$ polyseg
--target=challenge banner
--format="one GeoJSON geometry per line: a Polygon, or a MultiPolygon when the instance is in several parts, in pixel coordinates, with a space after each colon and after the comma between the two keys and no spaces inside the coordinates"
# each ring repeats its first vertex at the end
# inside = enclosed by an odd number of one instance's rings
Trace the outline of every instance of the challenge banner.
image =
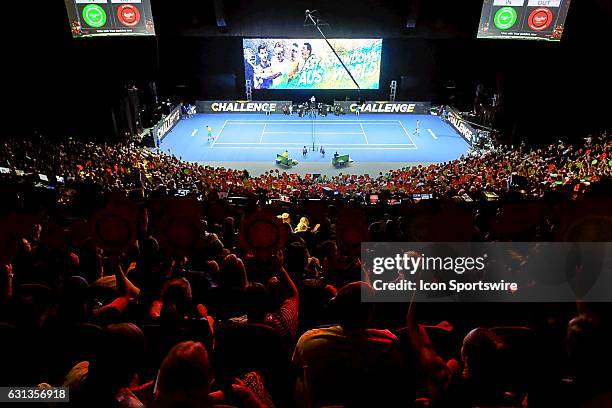
{"type": "Polygon", "coordinates": [[[355,113],[358,107],[361,113],[388,113],[417,114],[430,114],[431,102],[402,102],[374,101],[369,101],[361,104],[357,101],[335,101],[333,106],[340,106],[344,113],[355,113]]]}
{"type": "Polygon", "coordinates": [[[269,111],[271,113],[283,113],[283,107],[292,105],[292,101],[209,101],[196,101],[196,108],[198,113],[265,113],[269,111]]]}
{"type": "MultiPolygon", "coordinates": [[[[356,89],[355,85],[324,39],[243,39],[243,48],[245,71],[245,79],[252,81],[254,89],[356,89]]],[[[329,39],[331,44],[362,89],[378,89],[382,48],[382,39],[329,39]]]]}
{"type": "Polygon", "coordinates": [[[404,243],[363,243],[361,248],[363,265],[362,270],[362,280],[370,283],[373,290],[362,291],[362,302],[408,302],[412,300],[424,302],[574,302],[579,299],[590,302],[612,302],[612,244],[608,242],[464,242],[431,243],[408,242],[404,243]]]}
{"type": "Polygon", "coordinates": [[[455,130],[465,139],[468,144],[473,145],[475,139],[477,135],[477,131],[470,125],[463,120],[459,113],[448,106],[447,111],[447,115],[443,118],[452,125],[455,130]]]}
{"type": "Polygon", "coordinates": [[[182,104],[179,104],[172,110],[170,114],[165,117],[159,122],[155,126],[152,131],[155,140],[158,146],[161,141],[163,141],[164,137],[168,134],[181,119],[181,112],[182,104]]]}

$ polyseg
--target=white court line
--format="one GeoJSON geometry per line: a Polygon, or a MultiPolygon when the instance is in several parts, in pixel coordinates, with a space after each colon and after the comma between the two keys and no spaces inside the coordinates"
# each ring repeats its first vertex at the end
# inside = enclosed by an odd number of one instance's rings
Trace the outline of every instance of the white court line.
{"type": "Polygon", "coordinates": [[[262,143],[265,132],[266,126],[267,128],[267,123],[264,123],[264,127],[263,127],[259,141],[259,145],[260,144],[262,143]]]}
{"type": "Polygon", "coordinates": [[[397,125],[398,120],[395,120],[392,122],[379,123],[375,122],[359,122],[360,124],[365,125],[373,125],[386,126],[393,125],[393,126],[397,125]]]}
{"type": "MultiPolygon", "coordinates": [[[[277,142],[265,142],[257,143],[235,142],[223,142],[221,143],[217,143],[216,145],[217,147],[221,145],[239,145],[243,146],[246,145],[250,146],[267,145],[277,145],[281,144],[281,143],[277,142]]],[[[282,146],[283,145],[302,145],[303,147],[303,143],[299,143],[292,142],[288,143],[282,143],[282,146]]]]}
{"type": "MultiPolygon", "coordinates": [[[[341,144],[337,145],[329,145],[328,148],[341,148],[344,150],[418,150],[418,147],[410,145],[411,147],[346,147],[345,149],[346,144],[341,144]]],[[[220,147],[218,143],[215,148],[220,149],[253,149],[268,150],[274,147],[272,146],[263,147],[251,146],[221,146],[220,147]]],[[[287,144],[283,144],[281,145],[276,145],[278,149],[283,149],[287,144]]],[[[297,143],[291,145],[302,145],[304,144],[298,143],[297,143]]],[[[373,146],[372,144],[367,146],[373,146]]],[[[360,144],[364,146],[366,145],[360,144]]]]}
{"type": "Polygon", "coordinates": [[[408,137],[413,145],[418,149],[417,145],[414,142],[414,141],[411,137],[401,121],[397,121],[400,125],[404,131],[405,133],[408,137]]]}
{"type": "Polygon", "coordinates": [[[369,145],[369,142],[367,136],[363,127],[363,124],[360,123],[360,126],[364,137],[367,145],[368,143],[369,145]]]}
{"type": "Polygon", "coordinates": [[[224,129],[228,122],[227,119],[224,123],[224,124],[217,135],[217,137],[213,139],[213,144],[212,142],[211,148],[213,148],[214,147],[216,142],[220,137],[224,129]]]}
{"type": "Polygon", "coordinates": [[[435,141],[436,140],[439,138],[435,135],[435,134],[431,129],[427,129],[435,141]]]}
{"type": "Polygon", "coordinates": [[[199,129],[197,128],[195,129],[194,130],[191,135],[192,138],[194,136],[198,133],[199,129]]]}
{"type": "Polygon", "coordinates": [[[268,134],[312,134],[312,132],[301,132],[293,131],[283,132],[269,131],[265,133],[268,134]]]}
{"type": "MultiPolygon", "coordinates": [[[[359,132],[316,132],[315,130],[315,135],[360,135],[363,133],[359,132]]],[[[312,132],[301,132],[289,131],[285,132],[269,131],[264,133],[269,134],[312,134],[312,132]]]]}
{"type": "MultiPolygon", "coordinates": [[[[368,121],[334,121],[317,120],[314,125],[321,124],[327,124],[325,125],[334,124],[339,125],[354,124],[356,125],[361,123],[366,124],[371,124],[390,125],[395,124],[399,121],[385,120],[375,121],[376,120],[368,121]]],[[[227,121],[231,124],[242,125],[249,125],[262,123],[273,124],[278,123],[296,125],[311,125],[311,122],[293,120],[289,121],[283,121],[279,120],[273,121],[234,121],[231,120],[227,121]]]]}
{"type": "MultiPolygon", "coordinates": [[[[268,142],[256,143],[234,142],[221,142],[216,144],[216,146],[227,145],[240,145],[244,146],[246,145],[251,146],[251,145],[255,146],[262,145],[303,145],[303,143],[289,142],[290,143],[268,142]]],[[[389,144],[391,143],[375,143],[371,144],[368,144],[368,146],[414,146],[413,144],[405,143],[389,144]]],[[[362,143],[337,143],[333,146],[346,146],[350,145],[359,146],[367,146],[362,143]]]]}

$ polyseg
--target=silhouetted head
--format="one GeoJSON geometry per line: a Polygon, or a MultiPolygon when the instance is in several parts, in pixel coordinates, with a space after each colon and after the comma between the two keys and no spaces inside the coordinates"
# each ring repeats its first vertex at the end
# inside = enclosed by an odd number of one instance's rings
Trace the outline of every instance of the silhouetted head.
{"type": "Polygon", "coordinates": [[[246,270],[244,264],[240,258],[233,254],[231,254],[226,256],[223,260],[219,277],[219,286],[228,289],[244,289],[247,285],[248,281],[247,280],[246,270]]]}
{"type": "Polygon", "coordinates": [[[335,298],[335,305],[338,318],[340,325],[349,330],[360,329],[365,329],[371,320],[374,309],[374,303],[362,302],[362,292],[365,292],[364,295],[373,296],[374,290],[368,283],[362,282],[353,282],[341,288],[335,298]]]}
{"type": "Polygon", "coordinates": [[[207,406],[207,402],[213,377],[208,355],[204,346],[200,342],[187,341],[178,344],[172,348],[162,363],[159,371],[157,385],[157,392],[153,406],[167,408],[190,407],[202,407],[207,406]]]}
{"type": "Polygon", "coordinates": [[[475,328],[464,337],[461,353],[464,366],[464,377],[479,382],[489,382],[498,376],[502,362],[502,356],[505,345],[503,340],[497,334],[490,330],[485,328],[475,328]]]}
{"type": "Polygon", "coordinates": [[[185,278],[176,278],[166,282],[162,290],[162,296],[163,307],[161,313],[162,317],[167,318],[171,318],[182,319],[192,311],[192,292],[190,284],[185,278]]]}

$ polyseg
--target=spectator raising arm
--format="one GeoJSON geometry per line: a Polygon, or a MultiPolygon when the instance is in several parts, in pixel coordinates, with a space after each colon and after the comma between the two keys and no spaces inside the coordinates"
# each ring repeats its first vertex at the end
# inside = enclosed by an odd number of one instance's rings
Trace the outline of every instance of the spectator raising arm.
{"type": "Polygon", "coordinates": [[[411,302],[407,313],[406,320],[410,342],[418,362],[426,377],[427,390],[434,401],[448,388],[452,376],[457,368],[457,362],[453,360],[445,362],[435,350],[424,327],[417,322],[416,315],[417,304],[415,291],[412,296],[411,302]]]}
{"type": "Polygon", "coordinates": [[[119,312],[119,314],[123,313],[129,304],[130,300],[138,297],[140,293],[140,289],[133,284],[126,276],[120,263],[117,259],[113,259],[112,264],[114,271],[117,291],[122,294],[110,303],[99,308],[94,313],[99,315],[110,309],[114,309],[119,312]]]}
{"type": "Polygon", "coordinates": [[[299,297],[298,290],[295,284],[284,267],[284,258],[282,250],[279,250],[272,258],[274,271],[280,282],[286,289],[288,293],[282,301],[280,308],[276,311],[268,314],[265,319],[265,323],[273,327],[282,336],[288,336],[292,341],[295,337],[297,332],[298,322],[299,297]]]}
{"type": "Polygon", "coordinates": [[[8,263],[2,265],[0,272],[0,305],[4,304],[12,295],[13,275],[13,271],[12,264],[8,263]]]}

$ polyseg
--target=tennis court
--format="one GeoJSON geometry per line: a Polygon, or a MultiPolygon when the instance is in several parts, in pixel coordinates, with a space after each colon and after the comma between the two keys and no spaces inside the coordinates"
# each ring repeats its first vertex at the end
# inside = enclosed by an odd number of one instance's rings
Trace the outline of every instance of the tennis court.
{"type": "Polygon", "coordinates": [[[265,162],[273,164],[276,154],[288,149],[290,157],[297,159],[300,163],[319,162],[329,164],[334,153],[349,154],[355,162],[410,162],[429,163],[453,160],[468,152],[469,146],[453,128],[438,117],[428,115],[371,114],[318,117],[314,118],[282,115],[236,114],[197,114],[190,118],[181,120],[162,142],[160,148],[185,160],[205,163],[210,162],[265,162]],[[212,128],[213,141],[208,139],[207,126],[212,128]],[[309,151],[305,158],[301,153],[305,145],[309,151]],[[327,151],[325,157],[319,153],[321,146],[327,151]],[[417,119],[419,123],[418,133],[416,129],[417,119]]]}

